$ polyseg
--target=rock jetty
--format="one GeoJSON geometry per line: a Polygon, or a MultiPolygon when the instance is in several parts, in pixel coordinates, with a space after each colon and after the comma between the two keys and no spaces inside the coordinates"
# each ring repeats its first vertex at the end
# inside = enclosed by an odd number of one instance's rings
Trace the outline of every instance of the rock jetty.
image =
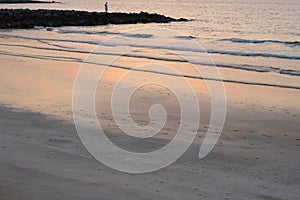
{"type": "Polygon", "coordinates": [[[39,9],[41,10],[19,9],[0,9],[0,29],[13,28],[32,28],[35,26],[53,27],[66,26],[92,26],[96,25],[119,24],[125,24],[148,23],[161,23],[178,22],[187,21],[187,19],[182,18],[176,19],[158,14],[150,14],[146,12],[134,13],[114,13],[92,12],[69,10],[47,10],[39,9]]]}

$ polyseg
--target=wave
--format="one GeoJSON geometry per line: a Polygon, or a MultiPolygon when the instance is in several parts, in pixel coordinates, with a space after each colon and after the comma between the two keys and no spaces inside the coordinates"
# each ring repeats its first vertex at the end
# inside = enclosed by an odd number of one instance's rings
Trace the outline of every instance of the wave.
{"type": "Polygon", "coordinates": [[[286,74],[296,76],[300,76],[300,71],[296,70],[282,70],[278,73],[282,74],[286,74]]]}
{"type": "MultiPolygon", "coordinates": [[[[101,35],[120,35],[124,37],[128,37],[145,38],[150,38],[154,36],[151,34],[140,34],[122,33],[118,32],[102,31],[93,31],[75,30],[63,29],[59,29],[57,32],[61,34],[76,34],[101,35]]],[[[290,41],[270,40],[271,39],[263,40],[256,40],[237,38],[226,38],[224,39],[220,39],[220,41],[229,41],[235,43],[250,43],[254,44],[269,43],[274,43],[287,45],[292,46],[300,46],[300,41],[290,41]]],[[[181,39],[189,40],[196,39],[197,37],[189,35],[187,36],[174,36],[174,38],[181,39]]]]}
{"type": "MultiPolygon", "coordinates": [[[[159,49],[179,51],[187,51],[199,53],[217,54],[226,55],[238,56],[249,57],[259,57],[276,58],[283,59],[300,60],[300,56],[294,55],[287,55],[279,54],[265,53],[257,52],[259,53],[245,52],[229,51],[209,49],[205,50],[197,48],[184,47],[172,46],[167,46],[149,45],[129,44],[126,45],[128,46],[138,48],[148,48],[159,49]]],[[[120,44],[114,43],[116,44],[110,44],[100,43],[101,45],[108,46],[124,46],[127,44],[120,44]]]]}
{"type": "Polygon", "coordinates": [[[274,58],[287,59],[296,60],[300,60],[300,56],[294,55],[285,55],[279,54],[265,53],[257,52],[259,53],[245,52],[239,52],[231,51],[213,50],[208,50],[205,52],[209,53],[220,54],[224,54],[236,56],[254,57],[261,57],[274,58]]]}
{"type": "MultiPolygon", "coordinates": [[[[62,34],[79,34],[96,35],[120,35],[124,37],[129,37],[146,38],[150,38],[154,36],[151,34],[141,34],[123,33],[119,32],[101,31],[92,31],[78,30],[62,29],[58,29],[57,33],[62,34]]],[[[174,36],[174,38],[180,39],[184,39],[189,40],[197,38],[198,37],[190,36],[174,36]]],[[[45,28],[43,27],[37,27],[38,30],[45,28]]]]}
{"type": "MultiPolygon", "coordinates": [[[[78,30],[62,29],[58,29],[57,33],[62,34],[79,34],[96,35],[120,35],[124,37],[129,37],[146,38],[150,38],[154,36],[151,34],[141,34],[123,33],[119,32],[103,31],[94,31],[78,30]]],[[[181,39],[185,39],[189,40],[197,38],[198,37],[190,36],[174,36],[174,38],[181,39]]],[[[43,27],[36,27],[38,30],[45,28],[43,27]]]]}
{"type": "Polygon", "coordinates": [[[151,34],[140,34],[122,33],[118,32],[102,31],[92,31],[78,30],[60,29],[56,32],[62,34],[80,34],[97,35],[120,35],[124,37],[128,37],[145,38],[150,38],[154,36],[151,34]]]}
{"type": "Polygon", "coordinates": [[[236,43],[250,43],[254,44],[267,43],[276,43],[280,44],[296,46],[300,46],[300,41],[288,41],[272,40],[252,40],[248,39],[234,38],[231,38],[227,39],[222,39],[219,41],[230,41],[236,43]]]}
{"type": "Polygon", "coordinates": [[[210,49],[206,50],[197,48],[189,47],[168,46],[150,45],[152,44],[146,45],[134,44],[110,43],[106,43],[99,41],[77,40],[54,39],[46,38],[35,38],[23,36],[15,35],[4,34],[0,34],[2,36],[3,36],[26,39],[33,40],[41,40],[48,41],[63,42],[78,43],[89,44],[107,46],[127,46],[137,48],[145,48],[160,49],[178,51],[186,51],[200,53],[216,54],[227,55],[237,56],[250,57],[259,57],[274,58],[285,59],[296,60],[300,60],[300,56],[294,55],[287,55],[279,54],[265,53],[257,52],[259,53],[251,52],[242,52],[232,51],[216,50],[210,49]]]}
{"type": "MultiPolygon", "coordinates": [[[[264,73],[266,72],[270,72],[288,75],[293,76],[300,76],[300,71],[296,70],[288,69],[282,69],[275,67],[267,66],[263,66],[244,64],[235,64],[213,63],[208,63],[204,62],[192,61],[191,64],[206,66],[216,67],[223,68],[229,68],[233,69],[251,71],[264,73]]],[[[50,51],[58,51],[74,53],[88,54],[101,55],[105,55],[118,56],[120,55],[116,53],[106,52],[93,52],[81,50],[73,49],[68,49],[65,47],[60,45],[58,45],[62,47],[60,49],[56,48],[52,48],[33,46],[28,45],[10,44],[0,44],[2,46],[12,46],[28,48],[43,50],[50,51]]],[[[130,54],[132,53],[128,54],[123,54],[122,56],[126,57],[135,58],[139,58],[155,60],[170,62],[189,62],[183,59],[171,58],[159,57],[144,55],[130,54]]],[[[50,46],[52,46],[52,44],[46,42],[44,42],[50,46]]]]}
{"type": "Polygon", "coordinates": [[[189,40],[197,38],[198,37],[190,36],[174,36],[174,38],[181,39],[185,39],[189,40]]]}
{"type": "MultiPolygon", "coordinates": [[[[204,80],[209,81],[214,81],[231,83],[249,85],[260,86],[275,87],[280,88],[295,89],[300,90],[300,87],[296,86],[283,85],[275,84],[264,83],[245,81],[238,80],[224,79],[209,78],[205,77],[191,75],[179,74],[168,73],[159,71],[151,70],[147,70],[136,68],[132,68],[125,66],[114,65],[110,65],[109,67],[129,70],[142,72],[170,76],[183,77],[187,78],[204,80]]],[[[65,61],[70,62],[80,62],[78,63],[86,62],[87,64],[91,64],[100,66],[104,66],[103,64],[99,63],[84,61],[86,60],[70,57],[58,56],[60,57],[54,56],[36,55],[24,54],[12,52],[2,51],[0,49],[0,54],[5,55],[15,56],[22,57],[33,58],[45,60],[65,61]]]]}
{"type": "MultiPolygon", "coordinates": [[[[80,30],[62,29],[58,29],[57,33],[62,34],[79,34],[96,35],[120,35],[124,37],[129,37],[146,38],[150,38],[154,36],[151,34],[141,34],[123,33],[119,32],[103,31],[92,31],[80,30]]],[[[187,39],[187,40],[191,39],[195,39],[197,37],[191,36],[174,36],[174,38],[181,39],[187,39]]],[[[45,28],[41,26],[37,26],[39,27],[34,27],[38,30],[45,28]]]]}
{"type": "Polygon", "coordinates": [[[136,34],[124,33],[120,33],[121,36],[125,37],[129,37],[144,38],[150,38],[154,36],[151,34],[136,34]]]}
{"type": "Polygon", "coordinates": [[[58,29],[57,33],[64,34],[86,34],[90,35],[97,34],[102,35],[104,34],[109,35],[120,34],[117,32],[101,31],[93,31],[77,30],[62,29],[58,29]]]}

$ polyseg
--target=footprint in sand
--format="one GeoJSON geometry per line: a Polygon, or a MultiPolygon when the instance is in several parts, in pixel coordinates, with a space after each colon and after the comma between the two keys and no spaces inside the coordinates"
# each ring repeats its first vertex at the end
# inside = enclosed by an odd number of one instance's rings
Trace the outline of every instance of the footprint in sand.
{"type": "Polygon", "coordinates": [[[272,136],[264,134],[261,135],[264,137],[272,138],[272,136]]]}

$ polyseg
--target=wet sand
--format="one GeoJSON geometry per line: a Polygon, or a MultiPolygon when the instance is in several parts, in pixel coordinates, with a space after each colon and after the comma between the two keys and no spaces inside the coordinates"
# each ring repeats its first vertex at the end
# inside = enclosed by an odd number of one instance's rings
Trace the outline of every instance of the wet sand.
{"type": "MultiPolygon", "coordinates": [[[[210,117],[209,100],[204,80],[190,80],[199,93],[202,122],[201,120],[197,137],[189,150],[178,160],[168,167],[153,173],[135,175],[118,172],[107,167],[95,160],[86,150],[78,137],[72,117],[71,107],[73,83],[81,63],[70,60],[61,60],[53,58],[71,56],[82,59],[86,55],[64,52],[48,52],[48,58],[24,56],[25,52],[23,48],[4,46],[0,51],[13,52],[17,55],[0,55],[0,104],[0,125],[1,129],[0,152],[0,199],[164,199],[275,199],[296,199],[300,196],[299,185],[300,164],[299,160],[300,138],[299,134],[300,104],[300,95],[299,90],[225,83],[228,101],[227,117],[221,137],[213,151],[205,158],[200,160],[197,156],[210,117]]],[[[164,130],[144,146],[135,145],[134,149],[142,151],[167,143],[173,136],[179,119],[176,103],[172,104],[174,97],[166,89],[153,85],[138,90],[133,102],[133,118],[142,123],[147,120],[146,106],[156,100],[165,105],[171,116],[164,130]]],[[[111,68],[106,72],[102,86],[98,88],[96,99],[100,121],[110,137],[131,149],[128,137],[120,132],[113,121],[109,109],[109,98],[105,98],[116,81],[118,76],[127,70],[111,68]]],[[[19,39],[2,38],[6,43],[17,44],[37,45],[36,42],[19,39]]],[[[30,54],[40,54],[40,50],[31,50],[30,54]]],[[[117,62],[130,64],[127,58],[117,62]]]]}

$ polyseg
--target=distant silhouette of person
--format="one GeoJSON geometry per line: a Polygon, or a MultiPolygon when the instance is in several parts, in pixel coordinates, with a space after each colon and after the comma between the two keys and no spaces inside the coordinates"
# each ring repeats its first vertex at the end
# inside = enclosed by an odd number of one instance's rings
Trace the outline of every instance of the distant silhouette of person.
{"type": "Polygon", "coordinates": [[[104,5],[105,9],[105,12],[108,13],[108,3],[107,1],[104,5]]]}

